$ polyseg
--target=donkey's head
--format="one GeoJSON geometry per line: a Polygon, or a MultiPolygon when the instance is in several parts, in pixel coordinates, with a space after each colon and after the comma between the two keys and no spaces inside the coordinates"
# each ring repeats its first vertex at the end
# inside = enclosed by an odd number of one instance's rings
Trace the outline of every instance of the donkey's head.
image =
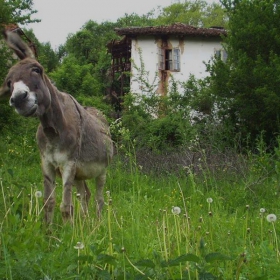
{"type": "Polygon", "coordinates": [[[8,74],[0,90],[0,96],[10,96],[10,105],[14,107],[16,112],[25,117],[32,116],[42,116],[50,106],[51,100],[51,96],[47,84],[47,78],[44,74],[43,68],[34,57],[33,53],[29,47],[22,40],[18,34],[11,32],[7,32],[5,37],[9,46],[17,55],[21,60],[9,70],[8,74]]]}

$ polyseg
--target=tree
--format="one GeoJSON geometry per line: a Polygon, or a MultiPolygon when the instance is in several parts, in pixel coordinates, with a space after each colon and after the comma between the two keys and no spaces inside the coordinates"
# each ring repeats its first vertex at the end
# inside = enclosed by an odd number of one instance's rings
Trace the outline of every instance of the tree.
{"type": "Polygon", "coordinates": [[[63,61],[62,65],[56,70],[51,73],[50,76],[55,82],[56,86],[61,90],[67,92],[72,95],[76,97],[81,94],[87,96],[96,96],[100,95],[100,84],[96,80],[96,78],[92,75],[94,66],[90,63],[81,65],[75,56],[69,54],[63,61]]]}
{"type": "Polygon", "coordinates": [[[19,0],[15,1],[9,0],[3,1],[5,0],[1,0],[0,5],[0,25],[2,26],[9,23],[24,24],[35,22],[39,22],[41,20],[35,19],[31,19],[31,15],[32,15],[38,12],[37,11],[32,9],[33,4],[33,0],[19,0]]]}
{"type": "Polygon", "coordinates": [[[141,16],[140,16],[134,13],[130,14],[124,13],[126,14],[122,17],[118,19],[116,23],[117,27],[121,27],[138,26],[151,26],[155,25],[155,17],[154,12],[153,10],[141,16]]]}
{"type": "Polygon", "coordinates": [[[279,126],[280,110],[280,27],[279,23],[280,17],[280,2],[273,0],[226,0],[222,1],[228,12],[229,16],[229,32],[225,42],[228,54],[228,60],[226,65],[219,60],[216,60],[211,70],[212,78],[212,92],[219,98],[226,102],[225,114],[231,116],[232,122],[236,127],[236,132],[242,133],[243,137],[251,136],[251,140],[255,140],[258,135],[264,132],[267,142],[280,132],[279,126]]]}
{"type": "Polygon", "coordinates": [[[99,52],[106,48],[106,44],[111,40],[118,37],[117,36],[114,31],[116,24],[109,22],[104,22],[100,24],[90,20],[83,26],[81,30],[76,33],[69,36],[66,41],[65,48],[67,53],[73,55],[82,63],[91,63],[95,64],[98,62],[99,52]]]}
{"type": "Polygon", "coordinates": [[[38,60],[42,65],[47,73],[49,73],[53,71],[58,67],[59,63],[59,54],[55,52],[52,48],[50,43],[49,42],[45,43],[40,43],[39,41],[34,34],[32,29],[28,30],[24,30],[24,32],[29,39],[35,44],[38,56],[38,60]]]}
{"type": "Polygon", "coordinates": [[[164,25],[173,24],[178,22],[187,24],[199,27],[203,27],[218,26],[226,27],[227,23],[227,18],[224,10],[220,5],[216,3],[210,4],[203,0],[197,0],[195,1],[186,1],[183,3],[175,3],[169,6],[165,7],[161,9],[159,15],[156,20],[156,25],[164,25]]]}

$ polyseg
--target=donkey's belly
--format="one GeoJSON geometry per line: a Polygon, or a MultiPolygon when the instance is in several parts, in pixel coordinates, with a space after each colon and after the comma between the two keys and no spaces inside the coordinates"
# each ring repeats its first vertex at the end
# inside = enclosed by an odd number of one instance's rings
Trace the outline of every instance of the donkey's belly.
{"type": "Polygon", "coordinates": [[[78,180],[84,180],[97,177],[103,173],[105,172],[106,166],[105,164],[92,162],[78,162],[76,166],[76,172],[75,179],[78,180]]]}
{"type": "Polygon", "coordinates": [[[67,153],[62,153],[57,151],[54,153],[49,153],[44,155],[43,158],[44,161],[54,166],[54,167],[57,171],[58,175],[64,177],[68,172],[72,172],[75,173],[75,179],[78,180],[84,180],[97,177],[103,173],[104,173],[106,168],[106,164],[98,162],[91,161],[85,162],[81,161],[69,160],[67,153]]]}

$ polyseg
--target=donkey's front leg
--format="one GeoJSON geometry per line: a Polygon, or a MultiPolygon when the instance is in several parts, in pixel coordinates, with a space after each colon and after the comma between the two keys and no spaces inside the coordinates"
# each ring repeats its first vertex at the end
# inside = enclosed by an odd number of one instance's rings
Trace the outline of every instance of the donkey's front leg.
{"type": "Polygon", "coordinates": [[[66,222],[73,218],[72,194],[72,188],[74,180],[76,169],[76,164],[71,162],[69,162],[65,167],[64,165],[62,172],[63,190],[63,194],[62,201],[60,205],[60,209],[62,216],[64,222],[66,222]]]}
{"type": "Polygon", "coordinates": [[[44,178],[44,207],[45,221],[47,224],[51,224],[53,219],[54,210],[55,204],[55,177],[56,173],[55,172],[55,168],[49,163],[42,160],[42,170],[44,178]]]}

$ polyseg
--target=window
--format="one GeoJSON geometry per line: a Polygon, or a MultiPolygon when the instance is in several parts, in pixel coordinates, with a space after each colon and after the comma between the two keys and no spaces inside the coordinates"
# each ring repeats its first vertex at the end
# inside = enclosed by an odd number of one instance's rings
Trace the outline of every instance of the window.
{"type": "Polygon", "coordinates": [[[220,59],[224,62],[226,62],[227,58],[227,52],[223,49],[215,49],[214,52],[215,57],[220,59]]]}
{"type": "Polygon", "coordinates": [[[159,69],[162,70],[180,71],[180,49],[178,48],[168,49],[164,49],[160,48],[158,53],[159,55],[159,69]]]}

